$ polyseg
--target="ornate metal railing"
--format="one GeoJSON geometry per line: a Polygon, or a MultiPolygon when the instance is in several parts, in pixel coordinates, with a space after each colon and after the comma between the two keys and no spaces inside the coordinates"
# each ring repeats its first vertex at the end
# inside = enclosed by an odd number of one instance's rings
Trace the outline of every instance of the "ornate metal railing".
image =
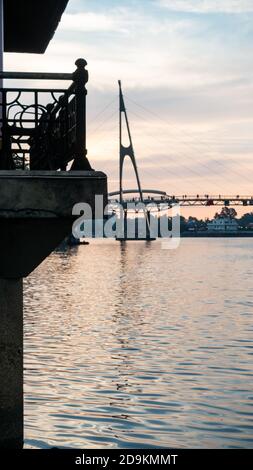
{"type": "Polygon", "coordinates": [[[71,80],[72,84],[67,90],[46,88],[0,88],[0,170],[19,169],[42,170],[64,170],[68,169],[92,170],[87,158],[86,141],[86,84],[88,80],[88,73],[85,68],[87,64],[84,59],[78,59],[76,62],[77,70],[72,74],[46,73],[27,73],[5,72],[0,73],[0,79],[61,81],[59,80],[71,80]]]}

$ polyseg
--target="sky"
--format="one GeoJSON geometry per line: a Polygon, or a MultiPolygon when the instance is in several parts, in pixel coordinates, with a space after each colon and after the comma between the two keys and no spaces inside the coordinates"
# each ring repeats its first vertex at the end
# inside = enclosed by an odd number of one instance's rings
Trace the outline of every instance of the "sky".
{"type": "MultiPolygon", "coordinates": [[[[253,150],[253,0],[99,0],[70,0],[69,4],[54,38],[50,44],[45,55],[5,54],[5,69],[31,71],[73,71],[76,58],[83,57],[87,60],[90,79],[88,85],[88,154],[93,168],[107,172],[110,190],[118,189],[119,144],[118,139],[118,91],[117,80],[121,79],[132,132],[132,136],[143,187],[165,190],[169,194],[252,194],[253,150]]],[[[124,188],[136,187],[134,175],[129,161],[125,161],[124,188]]]]}

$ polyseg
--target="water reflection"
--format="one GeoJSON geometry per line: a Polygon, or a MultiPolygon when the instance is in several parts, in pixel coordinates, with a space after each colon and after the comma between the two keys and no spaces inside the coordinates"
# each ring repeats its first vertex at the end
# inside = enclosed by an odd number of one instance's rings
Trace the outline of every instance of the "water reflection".
{"type": "Polygon", "coordinates": [[[95,241],[90,245],[55,253],[25,282],[25,385],[26,445],[39,448],[52,446],[71,447],[251,447],[253,442],[252,343],[252,316],[253,296],[251,288],[252,262],[252,241],[235,239],[186,239],[176,251],[161,251],[159,242],[150,243],[136,242],[124,244],[113,242],[102,243],[95,241]]]}

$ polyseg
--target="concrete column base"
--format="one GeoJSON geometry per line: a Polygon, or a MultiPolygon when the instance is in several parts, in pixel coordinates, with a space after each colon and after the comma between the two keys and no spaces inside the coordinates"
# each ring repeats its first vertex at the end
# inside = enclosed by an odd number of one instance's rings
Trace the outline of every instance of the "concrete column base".
{"type": "Polygon", "coordinates": [[[0,279],[0,449],[21,449],[23,446],[23,279],[0,279]]]}

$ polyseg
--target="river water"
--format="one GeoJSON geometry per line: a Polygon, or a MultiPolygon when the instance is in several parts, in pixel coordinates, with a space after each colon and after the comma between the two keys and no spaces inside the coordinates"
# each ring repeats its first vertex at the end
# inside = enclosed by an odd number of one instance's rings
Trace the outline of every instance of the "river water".
{"type": "Polygon", "coordinates": [[[25,282],[25,447],[46,448],[54,446],[69,448],[143,448],[148,447],[193,448],[248,448],[253,446],[253,239],[201,239],[182,239],[178,250],[162,250],[159,242],[129,242],[123,245],[115,241],[92,241],[90,245],[52,254],[25,282]]]}

